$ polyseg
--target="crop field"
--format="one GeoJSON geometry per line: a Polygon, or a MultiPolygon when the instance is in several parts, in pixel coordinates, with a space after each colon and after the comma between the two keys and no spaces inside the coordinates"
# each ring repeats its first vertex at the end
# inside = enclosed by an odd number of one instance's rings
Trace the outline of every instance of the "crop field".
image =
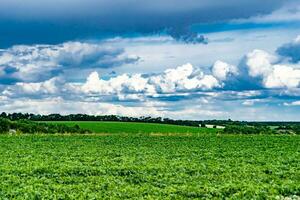
{"type": "Polygon", "coordinates": [[[77,124],[82,128],[90,130],[95,133],[117,134],[120,133],[124,134],[124,133],[132,135],[133,134],[159,134],[159,133],[164,134],[181,134],[210,133],[214,133],[218,130],[205,128],[195,127],[183,126],[173,125],[148,123],[120,122],[94,122],[72,121],[63,121],[61,122],[46,122],[49,123],[61,123],[73,126],[77,124]]]}
{"type": "Polygon", "coordinates": [[[300,136],[234,135],[203,134],[199,136],[194,135],[184,136],[169,136],[165,137],[148,135],[144,136],[92,135],[0,135],[0,199],[194,199],[283,199],[287,197],[298,199],[300,195],[300,136]]]}

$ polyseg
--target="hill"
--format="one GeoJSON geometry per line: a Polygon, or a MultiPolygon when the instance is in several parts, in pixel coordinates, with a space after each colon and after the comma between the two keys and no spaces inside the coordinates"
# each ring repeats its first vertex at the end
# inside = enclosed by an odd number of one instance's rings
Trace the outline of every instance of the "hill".
{"type": "Polygon", "coordinates": [[[94,122],[88,121],[90,122],[76,121],[62,121],[60,122],[49,122],[47,123],[64,124],[70,126],[79,125],[80,128],[89,130],[96,133],[100,133],[115,134],[119,133],[136,134],[140,134],[138,133],[145,134],[155,133],[168,134],[192,133],[215,133],[218,131],[215,129],[203,128],[197,127],[181,126],[177,125],[157,124],[153,123],[125,122],[94,122]]]}

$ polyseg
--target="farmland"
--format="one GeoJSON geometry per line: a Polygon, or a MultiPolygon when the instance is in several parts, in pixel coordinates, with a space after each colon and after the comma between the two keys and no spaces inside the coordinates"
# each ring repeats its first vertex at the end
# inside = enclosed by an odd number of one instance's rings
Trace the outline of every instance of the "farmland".
{"type": "Polygon", "coordinates": [[[171,125],[161,124],[149,123],[117,122],[95,122],[87,121],[89,122],[79,121],[62,121],[58,122],[49,122],[47,123],[64,124],[71,126],[78,125],[83,129],[87,129],[95,133],[118,134],[127,134],[132,135],[143,134],[141,135],[150,134],[178,134],[176,135],[185,134],[195,134],[202,133],[200,134],[209,133],[216,133],[217,130],[213,129],[194,127],[185,126],[171,125]]]}
{"type": "Polygon", "coordinates": [[[0,135],[0,199],[130,199],[185,199],[189,198],[206,199],[220,199],[228,197],[234,199],[270,199],[300,196],[300,136],[278,135],[224,135],[208,134],[176,135],[165,137],[154,135],[121,135],[110,135],[0,135]]]}

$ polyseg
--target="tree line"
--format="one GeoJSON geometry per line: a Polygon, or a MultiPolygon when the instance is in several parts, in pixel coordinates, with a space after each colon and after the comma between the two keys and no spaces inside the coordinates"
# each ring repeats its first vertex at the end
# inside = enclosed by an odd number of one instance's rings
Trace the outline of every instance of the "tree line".
{"type": "Polygon", "coordinates": [[[238,125],[229,125],[228,127],[227,125],[223,131],[223,133],[228,134],[248,134],[246,135],[253,134],[276,134],[276,131],[267,126],[256,126],[238,125]]]}
{"type": "Polygon", "coordinates": [[[255,126],[243,125],[227,125],[223,131],[222,133],[229,134],[300,134],[300,125],[296,124],[291,125],[283,126],[282,125],[277,127],[271,128],[271,126],[258,124],[255,124],[255,126]]]}
{"type": "Polygon", "coordinates": [[[169,124],[189,126],[200,126],[198,125],[202,123],[202,121],[192,120],[175,120],[167,118],[157,117],[141,116],[143,117],[130,117],[114,115],[98,115],[76,114],[64,115],[56,114],[42,115],[38,114],[26,113],[9,113],[1,112],[0,117],[8,119],[13,121],[20,120],[43,121],[105,121],[128,122],[139,122],[156,123],[169,124]]]}
{"type": "Polygon", "coordinates": [[[15,134],[19,133],[34,134],[38,133],[53,134],[58,133],[62,134],[67,133],[79,133],[77,134],[91,133],[91,131],[87,130],[81,128],[77,125],[72,126],[68,126],[63,124],[45,123],[36,122],[28,120],[22,119],[14,121],[4,118],[0,118],[0,132],[1,134],[10,133],[15,134]]]}
{"type": "Polygon", "coordinates": [[[76,114],[64,115],[56,114],[42,115],[38,114],[26,113],[9,113],[1,112],[0,117],[12,120],[13,121],[24,119],[34,121],[109,121],[132,122],[142,122],[157,123],[170,124],[192,126],[197,126],[205,124],[224,126],[229,125],[236,125],[241,126],[239,125],[256,126],[279,126],[283,127],[290,126],[300,125],[300,122],[258,122],[238,121],[234,121],[230,119],[226,120],[176,120],[168,118],[156,117],[145,116],[137,117],[130,117],[115,115],[98,115],[76,114]]]}

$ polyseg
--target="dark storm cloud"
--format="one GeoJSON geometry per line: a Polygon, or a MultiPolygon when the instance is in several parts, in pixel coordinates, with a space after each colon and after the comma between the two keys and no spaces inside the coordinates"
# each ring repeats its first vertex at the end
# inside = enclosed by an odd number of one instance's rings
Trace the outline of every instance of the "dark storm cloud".
{"type": "Polygon", "coordinates": [[[190,30],[189,27],[180,27],[176,28],[174,27],[167,31],[168,34],[172,37],[178,41],[181,41],[186,43],[195,44],[200,43],[207,44],[207,40],[204,36],[190,30]]]}
{"type": "MultiPolygon", "coordinates": [[[[43,2],[36,0],[2,0],[0,8],[0,47],[23,43],[27,44],[36,43],[59,43],[67,40],[110,37],[121,35],[129,35],[133,33],[149,34],[167,30],[171,33],[178,32],[177,30],[188,30],[186,27],[196,23],[205,23],[220,22],[232,19],[243,18],[269,13],[287,3],[293,0],[229,0],[225,1],[213,0],[145,0],[141,1],[137,0],[61,0],[44,0],[43,2]]],[[[189,32],[182,32],[182,36],[175,35],[175,39],[187,42],[203,42],[203,36],[187,31],[189,32]]]]}
{"type": "MultiPolygon", "coordinates": [[[[43,0],[43,2],[36,0],[2,0],[0,9],[3,16],[14,18],[29,19],[39,17],[44,19],[57,18],[65,19],[101,16],[109,16],[113,18],[119,16],[139,16],[142,18],[136,18],[135,21],[145,17],[145,16],[152,17],[156,15],[163,17],[169,16],[171,18],[175,16],[179,16],[184,13],[197,13],[202,19],[204,15],[206,19],[222,19],[228,17],[237,16],[237,17],[257,14],[257,12],[268,12],[279,6],[284,2],[291,2],[291,0],[267,0],[263,1],[257,0],[229,0],[225,1],[213,0],[144,0],[113,0],[115,1],[106,0],[43,0]],[[215,12],[207,15],[210,10],[215,12]],[[218,10],[222,8],[225,10],[218,10]]],[[[193,15],[185,16],[191,18],[192,16],[193,15]]]]}
{"type": "Polygon", "coordinates": [[[300,37],[297,38],[297,39],[292,42],[288,43],[283,45],[277,49],[277,53],[282,56],[288,58],[290,62],[295,63],[299,62],[300,60],[300,37]]]}

